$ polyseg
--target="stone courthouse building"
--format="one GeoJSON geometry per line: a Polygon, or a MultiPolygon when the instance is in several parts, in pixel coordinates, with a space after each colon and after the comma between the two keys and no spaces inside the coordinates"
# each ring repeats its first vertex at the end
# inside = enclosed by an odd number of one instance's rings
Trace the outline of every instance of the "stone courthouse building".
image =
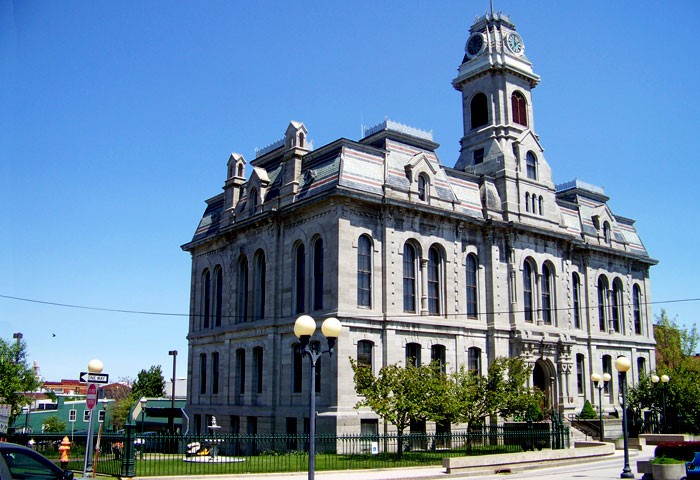
{"type": "MultiPolygon", "coordinates": [[[[334,355],[320,359],[315,389],[319,432],[370,433],[384,430],[382,422],[371,410],[354,408],[357,401],[349,357],[371,366],[375,373],[386,364],[440,360],[451,370],[463,365],[482,373],[497,356],[518,356],[533,367],[530,383],[546,393],[546,406],[567,413],[579,411],[586,399],[598,404],[590,374],[610,372],[614,380],[604,388],[603,409],[618,409],[619,383],[612,366],[616,357],[624,354],[633,361],[629,381],[655,368],[650,296],[649,268],[654,265],[629,218],[612,213],[604,189],[577,180],[556,186],[536,131],[532,91],[540,81],[525,53],[525,44],[508,17],[499,13],[477,18],[469,30],[464,57],[452,85],[462,96],[464,132],[459,153],[444,164],[436,155],[437,144],[430,133],[387,120],[368,130],[359,141],[341,138],[314,150],[304,123],[290,122],[281,140],[257,152],[246,179],[246,158],[234,153],[229,157],[222,192],[210,198],[193,239],[182,247],[192,255],[187,410],[197,431],[205,431],[213,415],[225,433],[302,433],[308,429],[309,361],[301,357],[292,325],[300,314],[312,315],[320,323],[325,317],[337,317],[345,326],[334,355]]],[[[448,430],[448,425],[414,424],[412,430],[448,430]]],[[[326,346],[320,330],[314,338],[326,346]]]]}

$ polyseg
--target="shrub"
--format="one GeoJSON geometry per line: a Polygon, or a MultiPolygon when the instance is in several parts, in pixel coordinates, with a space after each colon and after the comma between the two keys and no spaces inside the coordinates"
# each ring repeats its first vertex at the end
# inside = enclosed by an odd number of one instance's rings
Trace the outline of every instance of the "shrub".
{"type": "Polygon", "coordinates": [[[594,419],[598,418],[598,414],[592,406],[589,400],[586,400],[580,414],[579,413],[579,418],[584,419],[594,419]]]}
{"type": "Polygon", "coordinates": [[[674,464],[683,464],[686,462],[685,461],[667,457],[656,457],[651,460],[652,465],[653,464],[659,464],[663,465],[674,464]]]}
{"type": "Polygon", "coordinates": [[[655,453],[654,454],[656,458],[665,457],[676,459],[688,462],[693,460],[696,452],[700,452],[700,442],[696,441],[683,441],[681,442],[665,442],[659,443],[655,449],[655,453]]]}

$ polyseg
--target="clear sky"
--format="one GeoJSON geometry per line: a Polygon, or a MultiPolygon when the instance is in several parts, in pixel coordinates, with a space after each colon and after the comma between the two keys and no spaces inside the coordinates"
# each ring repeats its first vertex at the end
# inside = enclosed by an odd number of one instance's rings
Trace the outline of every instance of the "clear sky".
{"type": "MultiPolygon", "coordinates": [[[[317,148],[340,137],[359,140],[362,125],[373,125],[387,118],[434,132],[441,163],[451,167],[456,162],[462,129],[460,94],[451,87],[473,19],[488,10],[488,0],[426,2],[414,0],[300,1],[0,1],[0,296],[0,336],[11,341],[13,332],[23,332],[31,361],[37,361],[45,379],[76,378],[91,358],[100,357],[112,378],[135,377],[139,369],[161,364],[167,378],[172,368],[168,350],[178,349],[178,372],[185,373],[191,260],[179,247],[190,240],[205,206],[204,200],[221,192],[231,151],[253,160],[256,150],[281,138],[290,120],[304,121],[317,148]],[[16,300],[8,297],[99,308],[175,314],[155,315],[80,309],[16,300]]],[[[700,77],[700,1],[627,1],[495,0],[495,9],[510,14],[524,40],[526,53],[542,80],[533,93],[535,125],[557,184],[577,178],[604,187],[615,214],[633,218],[649,252],[660,264],[652,269],[652,300],[656,302],[700,298],[699,221],[695,204],[700,166],[700,96],[695,85],[700,77]]],[[[687,326],[697,321],[698,302],[654,304],[655,314],[663,307],[687,326]]]]}

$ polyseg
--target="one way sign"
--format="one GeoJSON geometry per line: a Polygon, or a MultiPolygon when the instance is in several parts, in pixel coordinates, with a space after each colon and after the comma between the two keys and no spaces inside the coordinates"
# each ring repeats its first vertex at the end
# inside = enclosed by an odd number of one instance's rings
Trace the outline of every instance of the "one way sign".
{"type": "Polygon", "coordinates": [[[85,372],[81,372],[79,378],[81,382],[86,383],[93,383],[104,384],[108,383],[109,375],[107,374],[100,374],[85,372]]]}

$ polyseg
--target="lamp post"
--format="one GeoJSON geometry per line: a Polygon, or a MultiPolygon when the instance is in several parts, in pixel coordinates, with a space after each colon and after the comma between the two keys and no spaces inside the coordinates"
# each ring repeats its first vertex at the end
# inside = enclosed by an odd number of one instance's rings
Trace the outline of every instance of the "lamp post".
{"type": "Polygon", "coordinates": [[[178,354],[177,350],[172,350],[167,353],[173,357],[173,374],[172,379],[171,402],[171,411],[169,417],[169,433],[173,436],[175,432],[174,425],[174,417],[175,399],[176,377],[176,359],[178,354]]]}
{"type": "Polygon", "coordinates": [[[629,463],[628,436],[626,402],[626,394],[627,386],[626,373],[631,367],[631,362],[626,356],[619,356],[615,362],[615,367],[619,374],[619,378],[621,386],[622,398],[622,416],[624,455],[624,466],[620,478],[634,478],[634,475],[631,471],[629,463]]]}
{"type": "Polygon", "coordinates": [[[337,319],[332,317],[325,320],[322,325],[322,333],[327,339],[329,349],[324,352],[320,346],[315,346],[309,342],[316,329],[316,323],[314,319],[307,315],[302,315],[295,320],[294,329],[294,334],[300,340],[302,355],[309,357],[310,363],[310,383],[309,438],[308,480],[314,480],[315,474],[315,373],[317,361],[325,352],[332,356],[336,341],[342,330],[342,325],[337,319]]]}
{"type": "Polygon", "coordinates": [[[665,374],[660,377],[656,375],[652,375],[651,378],[652,383],[656,385],[661,381],[662,411],[663,418],[662,421],[661,433],[666,433],[667,429],[667,421],[665,399],[665,394],[666,384],[670,381],[670,377],[665,374]]]}
{"type": "Polygon", "coordinates": [[[147,402],[147,398],[141,398],[140,400],[141,414],[141,431],[142,435],[144,433],[144,429],[145,407],[147,402]]]}
{"type": "Polygon", "coordinates": [[[602,391],[606,383],[610,381],[611,377],[609,373],[604,373],[602,376],[596,372],[591,375],[591,379],[594,383],[595,387],[598,391],[599,401],[599,421],[600,441],[602,442],[604,438],[603,409],[602,402],[602,391]]]}
{"type": "Polygon", "coordinates": [[[13,337],[16,341],[17,349],[15,357],[15,363],[19,363],[20,353],[20,343],[24,335],[20,332],[15,332],[17,333],[13,333],[13,337]]]}

